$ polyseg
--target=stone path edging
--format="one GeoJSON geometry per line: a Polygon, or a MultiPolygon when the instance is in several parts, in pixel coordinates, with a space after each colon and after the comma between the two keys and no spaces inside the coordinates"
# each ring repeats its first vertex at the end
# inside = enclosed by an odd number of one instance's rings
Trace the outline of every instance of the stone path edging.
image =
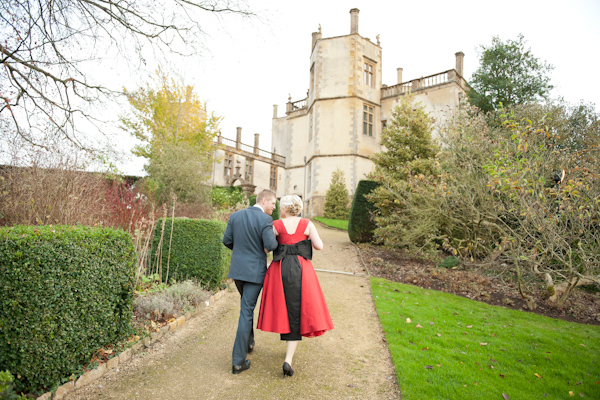
{"type": "Polygon", "coordinates": [[[157,331],[152,333],[148,336],[141,339],[131,347],[92,370],[88,371],[82,375],[76,380],[70,381],[62,385],[53,393],[47,392],[37,398],[37,400],[59,400],[69,393],[85,386],[95,381],[104,375],[108,371],[115,368],[121,363],[127,361],[164,336],[169,332],[175,331],[187,321],[225,295],[231,288],[231,282],[228,287],[212,295],[209,299],[205,301],[205,307],[197,307],[193,312],[189,312],[166,325],[162,327],[157,331]]]}

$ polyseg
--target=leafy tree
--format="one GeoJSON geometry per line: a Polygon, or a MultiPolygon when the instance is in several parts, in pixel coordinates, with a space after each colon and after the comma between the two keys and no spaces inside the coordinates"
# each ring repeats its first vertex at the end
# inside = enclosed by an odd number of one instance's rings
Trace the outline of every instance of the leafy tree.
{"type": "Polygon", "coordinates": [[[245,194],[240,186],[233,186],[225,187],[213,186],[211,192],[211,199],[213,207],[220,209],[227,209],[235,207],[238,204],[243,202],[246,198],[245,194]]]}
{"type": "Polygon", "coordinates": [[[153,85],[149,84],[145,87],[133,92],[125,91],[131,107],[131,113],[120,117],[124,129],[142,142],[134,147],[133,154],[146,158],[149,162],[145,167],[151,178],[157,182],[162,193],[171,192],[176,193],[180,200],[186,202],[198,200],[200,196],[200,191],[209,176],[212,166],[213,149],[212,140],[216,135],[220,118],[213,114],[209,115],[206,106],[195,93],[192,86],[184,86],[167,77],[162,71],[158,71],[153,85]]]}
{"type": "Polygon", "coordinates": [[[165,200],[170,193],[176,194],[178,200],[184,203],[204,202],[208,201],[209,197],[210,187],[207,183],[208,175],[200,172],[206,169],[206,164],[201,157],[199,157],[197,149],[188,143],[165,143],[145,167],[150,179],[156,186],[156,194],[160,200],[165,200]]]}
{"type": "Polygon", "coordinates": [[[332,219],[340,219],[344,220],[348,219],[349,213],[349,209],[348,205],[349,201],[349,195],[347,190],[343,171],[338,167],[333,173],[331,183],[329,189],[326,194],[326,199],[324,207],[324,217],[332,219]]]}
{"type": "Polygon", "coordinates": [[[206,16],[231,14],[243,17],[251,17],[255,14],[248,10],[245,0],[173,0],[161,1],[143,0],[129,1],[73,0],[38,1],[30,0],[2,0],[0,4],[0,57],[2,61],[0,72],[0,125],[5,132],[15,133],[31,144],[46,147],[43,137],[46,133],[65,139],[80,148],[85,146],[85,135],[76,128],[81,119],[96,120],[86,109],[86,105],[94,104],[107,96],[118,94],[98,81],[99,73],[85,69],[103,57],[130,62],[131,67],[139,69],[139,65],[146,62],[144,56],[150,49],[153,58],[168,54],[188,56],[198,54],[206,34],[202,28],[206,16]]]}
{"type": "Polygon", "coordinates": [[[531,49],[526,49],[524,36],[520,34],[516,40],[501,41],[498,37],[494,37],[490,46],[481,46],[480,65],[472,77],[470,84],[473,89],[468,92],[469,102],[486,112],[496,110],[500,103],[507,106],[525,103],[547,98],[552,87],[548,74],[554,67],[541,61],[532,54],[531,49]]]}
{"type": "Polygon", "coordinates": [[[435,157],[439,150],[439,146],[432,140],[433,121],[420,103],[414,104],[414,96],[404,96],[399,103],[392,111],[392,116],[388,124],[382,133],[382,141],[385,151],[378,153],[372,157],[375,164],[375,169],[368,177],[382,184],[366,197],[378,208],[376,219],[378,227],[375,231],[375,238],[386,244],[399,246],[407,243],[405,237],[409,227],[420,221],[412,220],[410,215],[406,214],[406,202],[411,200],[411,189],[408,181],[415,178],[436,176],[435,157]]]}
{"type": "Polygon", "coordinates": [[[414,104],[414,96],[405,96],[393,110],[390,120],[382,133],[382,144],[386,150],[376,154],[372,158],[375,164],[375,170],[372,175],[394,180],[406,180],[409,175],[424,174],[430,174],[433,169],[433,160],[440,148],[432,142],[433,121],[420,103],[414,104]]]}
{"type": "Polygon", "coordinates": [[[514,113],[514,117],[517,121],[530,120],[534,126],[545,126],[553,135],[554,144],[562,148],[568,149],[574,152],[579,152],[583,155],[589,153],[588,148],[600,144],[600,114],[596,111],[593,103],[580,102],[576,104],[568,104],[563,98],[543,103],[534,103],[512,107],[510,111],[514,113]]]}
{"type": "Polygon", "coordinates": [[[394,218],[382,219],[397,225],[380,223],[379,234],[389,244],[400,244],[423,253],[436,254],[443,249],[464,262],[482,262],[481,266],[493,268],[502,263],[510,267],[504,271],[516,275],[520,294],[534,306],[521,283],[535,276],[543,279],[548,289],[544,295],[560,303],[565,301],[574,286],[594,282],[599,285],[600,229],[596,219],[600,211],[598,166],[600,143],[593,140],[593,124],[586,127],[589,146],[576,152],[562,139],[571,125],[571,118],[561,118],[563,110],[569,116],[579,116],[581,111],[546,105],[529,104],[513,107],[515,111],[500,109],[503,123],[490,128],[485,114],[474,107],[462,109],[447,122],[440,135],[444,145],[437,157],[439,164],[436,175],[429,177],[411,177],[405,182],[386,181],[388,198],[383,198],[383,215],[392,214],[394,218]],[[556,181],[555,171],[566,169],[566,179],[556,181]]]}

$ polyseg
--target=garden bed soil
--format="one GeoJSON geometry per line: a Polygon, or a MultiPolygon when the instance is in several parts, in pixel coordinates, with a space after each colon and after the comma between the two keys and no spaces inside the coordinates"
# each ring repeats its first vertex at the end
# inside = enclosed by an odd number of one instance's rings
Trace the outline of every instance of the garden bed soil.
{"type": "Polygon", "coordinates": [[[460,265],[454,269],[438,267],[433,263],[417,259],[399,250],[366,244],[359,244],[363,259],[371,276],[384,278],[393,281],[446,292],[491,304],[531,312],[553,318],[587,324],[600,325],[600,292],[591,288],[579,287],[574,290],[561,308],[541,296],[546,290],[541,284],[531,280],[524,284],[523,292],[534,301],[529,303],[519,294],[517,285],[512,273],[500,267],[489,266],[485,268],[477,265],[460,265]]]}

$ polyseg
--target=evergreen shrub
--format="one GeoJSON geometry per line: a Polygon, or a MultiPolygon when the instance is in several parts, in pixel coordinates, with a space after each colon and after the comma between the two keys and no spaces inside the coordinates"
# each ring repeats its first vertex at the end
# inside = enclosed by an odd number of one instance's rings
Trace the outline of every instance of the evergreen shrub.
{"type": "Polygon", "coordinates": [[[133,313],[133,291],[136,256],[130,235],[122,230],[76,226],[16,226],[0,230],[0,370],[10,370],[17,378],[14,383],[17,391],[33,391],[54,386],[72,374],[79,374],[98,348],[117,341],[130,333],[133,313]]]}
{"type": "MultiPolygon", "coordinates": [[[[274,221],[280,219],[280,209],[279,200],[276,200],[276,207],[273,212],[271,216],[274,221]]],[[[249,199],[249,205],[252,206],[256,204],[256,201],[257,195],[251,195],[249,199]]]]}
{"type": "Polygon", "coordinates": [[[378,182],[369,180],[361,180],[358,184],[352,203],[348,225],[348,234],[352,242],[371,242],[373,239],[373,233],[376,227],[372,214],[375,210],[375,206],[364,197],[380,185],[378,182]]]}
{"type": "MultiPolygon", "coordinates": [[[[161,259],[163,280],[170,280],[182,281],[188,279],[196,279],[204,286],[211,289],[217,288],[227,277],[231,255],[231,251],[221,244],[226,227],[226,223],[221,221],[183,218],[167,218],[165,222],[161,259]],[[170,234],[173,221],[173,234],[171,242],[170,258],[169,253],[170,234]]],[[[156,253],[159,246],[161,235],[162,217],[156,225],[152,247],[151,267],[155,268],[157,261],[156,253]]]]}
{"type": "Polygon", "coordinates": [[[229,208],[234,207],[239,203],[243,202],[245,198],[245,194],[240,186],[227,186],[229,187],[214,186],[211,190],[211,201],[213,206],[221,209],[225,209],[229,208]]]}
{"type": "Polygon", "coordinates": [[[339,168],[337,168],[332,175],[330,186],[326,194],[326,200],[324,206],[324,218],[333,219],[345,220],[349,218],[349,209],[348,205],[349,201],[349,195],[347,190],[343,171],[339,168]]]}

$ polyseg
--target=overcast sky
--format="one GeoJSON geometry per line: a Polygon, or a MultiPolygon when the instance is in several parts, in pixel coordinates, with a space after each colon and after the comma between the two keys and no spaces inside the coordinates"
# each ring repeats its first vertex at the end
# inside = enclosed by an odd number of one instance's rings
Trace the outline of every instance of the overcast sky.
{"type": "MultiPolygon", "coordinates": [[[[455,67],[455,52],[464,51],[464,76],[468,81],[478,65],[478,46],[490,44],[494,35],[503,40],[514,39],[522,32],[535,57],[554,65],[550,80],[555,87],[552,97],[562,96],[569,102],[576,103],[582,100],[596,104],[596,110],[600,110],[600,89],[598,69],[600,58],[600,0],[508,0],[493,2],[464,0],[326,1],[307,0],[300,2],[265,0],[249,1],[250,8],[261,16],[261,20],[245,21],[230,17],[206,20],[205,29],[211,36],[205,41],[208,51],[184,62],[176,62],[169,66],[208,103],[208,109],[223,117],[221,129],[223,136],[235,139],[236,127],[242,127],[242,142],[253,144],[254,133],[260,133],[260,147],[270,151],[273,105],[278,104],[280,118],[284,113],[288,95],[295,101],[305,98],[308,87],[311,33],[317,31],[320,23],[323,38],[350,34],[350,8],[359,8],[359,33],[375,42],[379,34],[382,50],[382,83],[389,85],[396,84],[396,68],[402,67],[404,81],[441,72],[455,67]]],[[[140,174],[143,161],[132,159],[119,165],[124,172],[140,174]]],[[[148,79],[141,73],[126,79],[128,90],[148,79]]],[[[123,151],[134,143],[121,133],[123,151]]]]}

